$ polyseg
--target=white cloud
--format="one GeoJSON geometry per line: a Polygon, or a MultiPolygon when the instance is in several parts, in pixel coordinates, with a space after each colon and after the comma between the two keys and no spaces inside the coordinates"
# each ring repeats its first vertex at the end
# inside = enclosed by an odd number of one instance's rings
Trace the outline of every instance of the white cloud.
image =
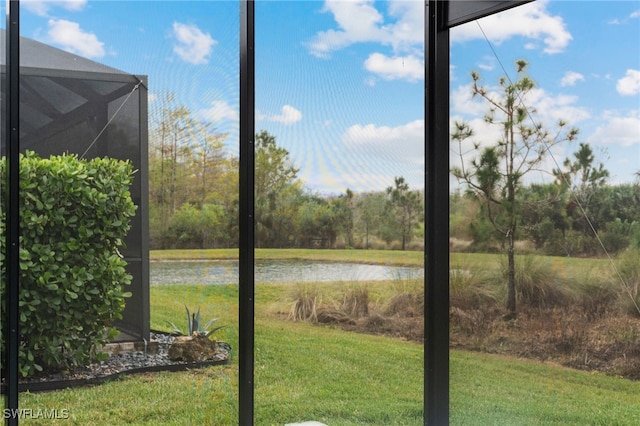
{"type": "Polygon", "coordinates": [[[398,19],[395,23],[388,26],[391,39],[391,43],[395,51],[407,51],[415,53],[416,49],[423,50],[424,40],[424,2],[418,1],[394,0],[390,0],[389,5],[389,15],[398,19]]]}
{"type": "Polygon", "coordinates": [[[609,21],[608,20],[608,24],[616,25],[620,25],[625,24],[629,22],[629,20],[640,18],[640,10],[636,10],[628,15],[629,16],[622,19],[620,19],[616,18],[609,21]]]}
{"type": "Polygon", "coordinates": [[[373,73],[378,75],[387,80],[404,79],[411,81],[417,81],[424,78],[424,62],[422,59],[412,55],[400,57],[389,57],[379,53],[373,53],[367,59],[364,64],[365,69],[373,73]]]}
{"type": "Polygon", "coordinates": [[[606,111],[603,116],[604,124],[597,127],[593,134],[587,138],[587,142],[593,145],[602,144],[612,144],[624,146],[640,145],[640,111],[636,110],[630,112],[625,116],[615,111],[606,111]]]}
{"type": "MultiPolygon", "coordinates": [[[[568,30],[562,17],[551,15],[546,9],[548,1],[535,1],[484,18],[478,21],[487,37],[491,42],[499,44],[512,37],[519,36],[539,42],[544,44],[543,52],[550,54],[560,53],[566,48],[572,37],[568,30]]],[[[483,39],[484,37],[476,22],[471,22],[452,29],[451,34],[451,43],[458,43],[476,39],[483,39]]],[[[528,50],[537,47],[530,40],[525,46],[528,50]]]]}
{"type": "Polygon", "coordinates": [[[200,118],[207,121],[214,123],[219,123],[226,120],[231,121],[239,121],[239,114],[237,108],[232,107],[225,101],[213,101],[210,108],[206,108],[198,111],[196,115],[200,118]]]}
{"type": "Polygon", "coordinates": [[[395,52],[414,52],[423,45],[424,37],[424,16],[423,3],[418,1],[392,0],[388,2],[388,14],[395,22],[385,22],[384,16],[376,9],[374,0],[356,0],[352,1],[336,0],[326,0],[322,12],[331,13],[339,28],[318,32],[307,44],[310,51],[314,56],[325,58],[330,56],[330,53],[355,43],[368,42],[373,42],[391,46],[395,52]]]}
{"type": "Polygon", "coordinates": [[[392,48],[395,56],[402,52],[414,55],[422,55],[424,36],[424,12],[422,3],[415,1],[389,0],[387,12],[391,22],[386,22],[382,13],[377,10],[373,0],[357,0],[353,1],[327,0],[324,5],[322,11],[333,15],[338,28],[319,32],[306,44],[311,54],[321,58],[328,58],[332,52],[356,43],[378,43],[392,48]]]}
{"type": "Polygon", "coordinates": [[[375,9],[373,0],[339,1],[328,0],[321,11],[332,13],[339,28],[338,30],[331,29],[319,32],[308,44],[311,53],[318,57],[328,57],[331,52],[357,42],[380,41],[387,39],[387,32],[378,26],[383,22],[383,16],[375,9]]]}
{"type": "Polygon", "coordinates": [[[619,94],[623,96],[629,96],[636,95],[640,93],[640,70],[627,69],[625,77],[621,78],[617,83],[616,88],[619,94]]]}
{"type": "Polygon", "coordinates": [[[466,116],[483,116],[487,111],[487,107],[486,103],[482,102],[477,98],[472,98],[472,86],[471,83],[459,86],[455,89],[451,91],[450,99],[451,107],[451,111],[455,114],[462,114],[466,116]]]}
{"type": "Polygon", "coordinates": [[[22,0],[21,5],[31,12],[40,16],[46,16],[51,8],[59,7],[69,11],[81,11],[86,5],[88,0],[22,0]]]}
{"type": "MultiPolygon", "coordinates": [[[[393,80],[402,79],[414,82],[424,79],[423,43],[424,39],[424,11],[422,2],[394,0],[388,2],[388,21],[376,8],[373,0],[338,1],[334,0],[326,0],[322,12],[333,14],[337,28],[319,32],[307,43],[310,53],[317,57],[328,58],[332,52],[356,43],[377,43],[391,48],[394,54],[371,53],[363,65],[365,69],[385,80],[393,80]]],[[[366,83],[371,86],[375,85],[375,79],[367,79],[366,83]]]]}
{"type": "Polygon", "coordinates": [[[193,64],[204,64],[208,62],[208,58],[212,51],[213,46],[218,42],[212,38],[210,34],[204,32],[194,25],[185,24],[173,22],[173,35],[177,42],[174,46],[173,50],[183,61],[193,64]]]}
{"type": "Polygon", "coordinates": [[[256,121],[267,121],[281,123],[285,125],[289,125],[297,122],[302,119],[302,114],[299,110],[292,106],[288,105],[284,105],[281,109],[280,114],[265,114],[260,112],[256,112],[256,121]]]}
{"type": "MultiPolygon", "coordinates": [[[[334,52],[356,43],[377,43],[391,48],[392,54],[378,52],[370,54],[364,64],[364,68],[386,80],[401,79],[412,81],[422,80],[424,73],[424,3],[419,1],[389,0],[386,16],[377,9],[375,0],[326,0],[322,11],[332,14],[337,26],[328,30],[318,32],[307,44],[310,53],[316,57],[327,58],[334,52]]],[[[498,43],[515,36],[521,36],[529,39],[528,48],[535,48],[535,43],[544,43],[544,52],[555,53],[562,52],[572,38],[561,17],[551,15],[546,9],[548,1],[543,0],[524,5],[502,13],[485,18],[481,22],[490,40],[498,43]]],[[[469,24],[453,29],[452,34],[452,41],[464,41],[483,37],[476,24],[469,24]]],[[[371,85],[373,81],[366,81],[371,85]]]]}
{"type": "MultiPolygon", "coordinates": [[[[424,188],[424,120],[416,120],[396,126],[386,126],[374,124],[354,124],[344,131],[340,137],[340,142],[328,158],[328,169],[338,171],[339,185],[332,185],[338,190],[343,191],[346,186],[359,191],[372,190],[379,190],[393,184],[393,178],[397,176],[403,176],[413,189],[424,188]]],[[[325,179],[323,174],[318,179],[325,179]]]]}
{"type": "Polygon", "coordinates": [[[579,81],[585,81],[585,76],[577,72],[571,71],[567,71],[561,80],[561,86],[565,87],[566,86],[573,86],[579,81]]]}
{"type": "Polygon", "coordinates": [[[67,51],[90,58],[99,58],[105,55],[104,43],[100,42],[95,34],[84,31],[78,23],[61,19],[50,19],[48,22],[48,36],[50,41],[67,51]]]}
{"type": "MultiPolygon", "coordinates": [[[[560,120],[566,121],[570,127],[588,119],[592,116],[586,108],[578,106],[578,97],[561,94],[551,94],[540,88],[533,88],[522,100],[530,111],[537,124],[542,124],[552,131],[560,120]]],[[[469,118],[482,117],[488,112],[489,106],[487,102],[480,97],[471,98],[471,84],[460,86],[451,92],[451,109],[453,113],[469,118]]],[[[497,100],[501,99],[503,95],[498,87],[487,87],[487,95],[492,99],[497,100]]]]}
{"type": "Polygon", "coordinates": [[[550,94],[542,89],[534,89],[525,100],[525,104],[534,108],[541,123],[547,127],[552,132],[555,127],[560,120],[567,122],[569,126],[574,126],[579,123],[592,117],[587,109],[583,107],[577,106],[578,96],[573,96],[560,94],[556,95],[550,94]]]}
{"type": "Polygon", "coordinates": [[[482,63],[481,61],[478,65],[479,68],[486,71],[491,71],[496,68],[495,67],[495,58],[493,57],[485,56],[482,63]]]}
{"type": "Polygon", "coordinates": [[[416,120],[396,127],[380,126],[369,124],[363,125],[359,124],[353,125],[346,130],[341,139],[346,149],[353,151],[360,155],[384,158],[393,163],[405,164],[424,165],[424,120],[416,120]]]}

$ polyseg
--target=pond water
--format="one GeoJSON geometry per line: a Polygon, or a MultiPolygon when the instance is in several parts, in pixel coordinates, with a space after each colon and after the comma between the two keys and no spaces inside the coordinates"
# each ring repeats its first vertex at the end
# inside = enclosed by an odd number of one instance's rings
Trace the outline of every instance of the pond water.
{"type": "MultiPolygon", "coordinates": [[[[370,281],[421,278],[424,273],[422,268],[357,264],[351,263],[337,263],[302,261],[256,261],[255,268],[255,283],[311,282],[348,281],[370,281]]],[[[162,261],[150,263],[150,285],[180,284],[200,284],[209,285],[238,283],[238,261],[162,261]]]]}

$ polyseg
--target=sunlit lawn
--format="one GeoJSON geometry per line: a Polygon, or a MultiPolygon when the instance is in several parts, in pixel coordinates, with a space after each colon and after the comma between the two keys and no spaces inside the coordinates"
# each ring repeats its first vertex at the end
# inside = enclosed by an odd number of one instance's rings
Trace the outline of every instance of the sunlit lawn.
{"type": "MultiPolygon", "coordinates": [[[[423,366],[422,345],[390,338],[351,333],[336,329],[285,320],[293,285],[260,285],[256,287],[255,411],[256,425],[281,425],[292,421],[315,420],[331,425],[422,425],[423,366]]],[[[22,408],[68,409],[72,420],[30,420],[23,423],[95,425],[131,424],[204,425],[237,425],[238,373],[238,285],[208,286],[188,286],[155,286],[151,288],[151,325],[152,329],[169,330],[168,320],[181,326],[185,321],[184,305],[195,308],[199,306],[204,319],[218,318],[218,324],[229,325],[215,336],[230,343],[235,351],[230,365],[176,373],[155,373],[134,376],[100,386],[35,394],[22,394],[19,401],[22,408]]],[[[451,425],[536,425],[547,424],[570,425],[640,425],[640,383],[602,375],[575,371],[552,365],[503,357],[451,350],[451,425]]],[[[369,284],[374,303],[382,303],[399,283],[375,282],[369,284]]],[[[322,283],[323,288],[336,297],[344,283],[322,283]]],[[[493,257],[471,257],[459,262],[499,262],[493,257]]],[[[406,256],[417,264],[422,254],[406,256]]],[[[324,256],[338,256],[329,250],[324,256]]],[[[357,255],[361,261],[369,255],[357,255]]],[[[385,254],[374,253],[373,258],[385,254]]]]}

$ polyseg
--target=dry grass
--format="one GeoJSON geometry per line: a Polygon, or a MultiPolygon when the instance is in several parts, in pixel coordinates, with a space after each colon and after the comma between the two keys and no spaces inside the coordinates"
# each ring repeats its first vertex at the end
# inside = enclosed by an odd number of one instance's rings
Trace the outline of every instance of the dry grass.
{"type": "MultiPolygon", "coordinates": [[[[611,271],[594,261],[587,264],[571,260],[530,256],[519,256],[516,263],[518,318],[505,321],[504,299],[506,283],[504,270],[497,261],[494,265],[472,255],[466,262],[453,262],[450,274],[450,346],[457,348],[553,362],[578,369],[601,372],[640,380],[640,317],[631,306],[629,294],[640,298],[640,259],[637,253],[625,255],[616,261],[621,275],[629,287],[629,292],[622,291],[619,280],[613,280],[611,271]]],[[[317,286],[299,287],[289,318],[325,324],[356,332],[383,335],[422,342],[424,338],[424,293],[420,280],[403,280],[399,278],[391,282],[377,284],[340,283],[320,287],[327,301],[321,304],[317,286]]]]}
{"type": "Polygon", "coordinates": [[[385,305],[382,310],[384,315],[390,317],[401,317],[410,318],[419,317],[424,315],[424,292],[418,293],[401,293],[391,298],[385,305]]]}
{"type": "Polygon", "coordinates": [[[472,244],[473,240],[465,240],[453,237],[449,238],[449,248],[450,252],[464,252],[468,250],[472,244]]]}
{"type": "Polygon", "coordinates": [[[604,268],[597,262],[577,268],[571,260],[534,256],[519,256],[516,260],[516,280],[518,303],[518,318],[512,321],[504,321],[504,289],[506,281],[504,263],[494,276],[500,283],[501,290],[495,300],[486,298],[478,302],[475,287],[497,289],[491,286],[491,275],[475,269],[469,274],[451,274],[451,304],[450,317],[452,346],[494,353],[551,361],[575,368],[600,371],[636,379],[640,378],[640,320],[629,295],[638,296],[636,289],[640,287],[640,256],[630,251],[615,262],[620,274],[629,286],[629,293],[625,292],[610,268],[604,268]]]}
{"type": "Polygon", "coordinates": [[[349,317],[355,319],[368,316],[369,314],[369,290],[365,285],[357,284],[348,288],[344,296],[340,310],[349,317]]]}
{"type": "Polygon", "coordinates": [[[318,322],[318,314],[317,310],[319,302],[319,293],[317,285],[300,284],[296,285],[292,296],[293,300],[291,308],[287,319],[295,321],[305,321],[313,323],[318,322]]]}

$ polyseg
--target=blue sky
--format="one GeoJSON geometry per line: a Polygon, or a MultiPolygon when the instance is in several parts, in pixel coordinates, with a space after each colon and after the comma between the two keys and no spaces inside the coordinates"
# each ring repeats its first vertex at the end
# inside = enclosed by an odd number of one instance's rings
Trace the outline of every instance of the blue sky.
{"type": "MultiPolygon", "coordinates": [[[[422,1],[346,1],[334,2],[298,1],[259,1],[256,5],[256,128],[269,130],[290,153],[309,189],[325,193],[341,193],[348,187],[355,191],[380,190],[392,184],[394,176],[404,176],[415,189],[423,187],[423,120],[424,66],[422,1]]],[[[470,98],[470,70],[477,70],[491,89],[503,73],[500,62],[512,78],[515,59],[524,58],[530,63],[529,73],[538,86],[526,101],[539,112],[535,119],[552,129],[560,117],[581,130],[577,142],[557,146],[552,152],[559,163],[576,150],[579,142],[588,142],[611,174],[611,182],[629,182],[640,168],[640,1],[537,1],[451,30],[451,117],[470,121],[476,131],[476,142],[483,144],[494,142],[496,131],[481,122],[487,106],[470,98]],[[483,28],[497,58],[479,28],[483,28]]],[[[23,1],[21,34],[126,71],[149,76],[151,109],[161,107],[165,92],[175,93],[177,102],[188,107],[196,117],[213,122],[218,130],[229,134],[227,143],[231,152],[237,152],[238,122],[238,3],[218,1],[23,1]]],[[[536,181],[549,178],[542,171],[529,178],[536,181]]],[[[548,170],[554,166],[551,158],[543,166],[548,170]]],[[[452,165],[458,159],[452,150],[452,165]]]]}

